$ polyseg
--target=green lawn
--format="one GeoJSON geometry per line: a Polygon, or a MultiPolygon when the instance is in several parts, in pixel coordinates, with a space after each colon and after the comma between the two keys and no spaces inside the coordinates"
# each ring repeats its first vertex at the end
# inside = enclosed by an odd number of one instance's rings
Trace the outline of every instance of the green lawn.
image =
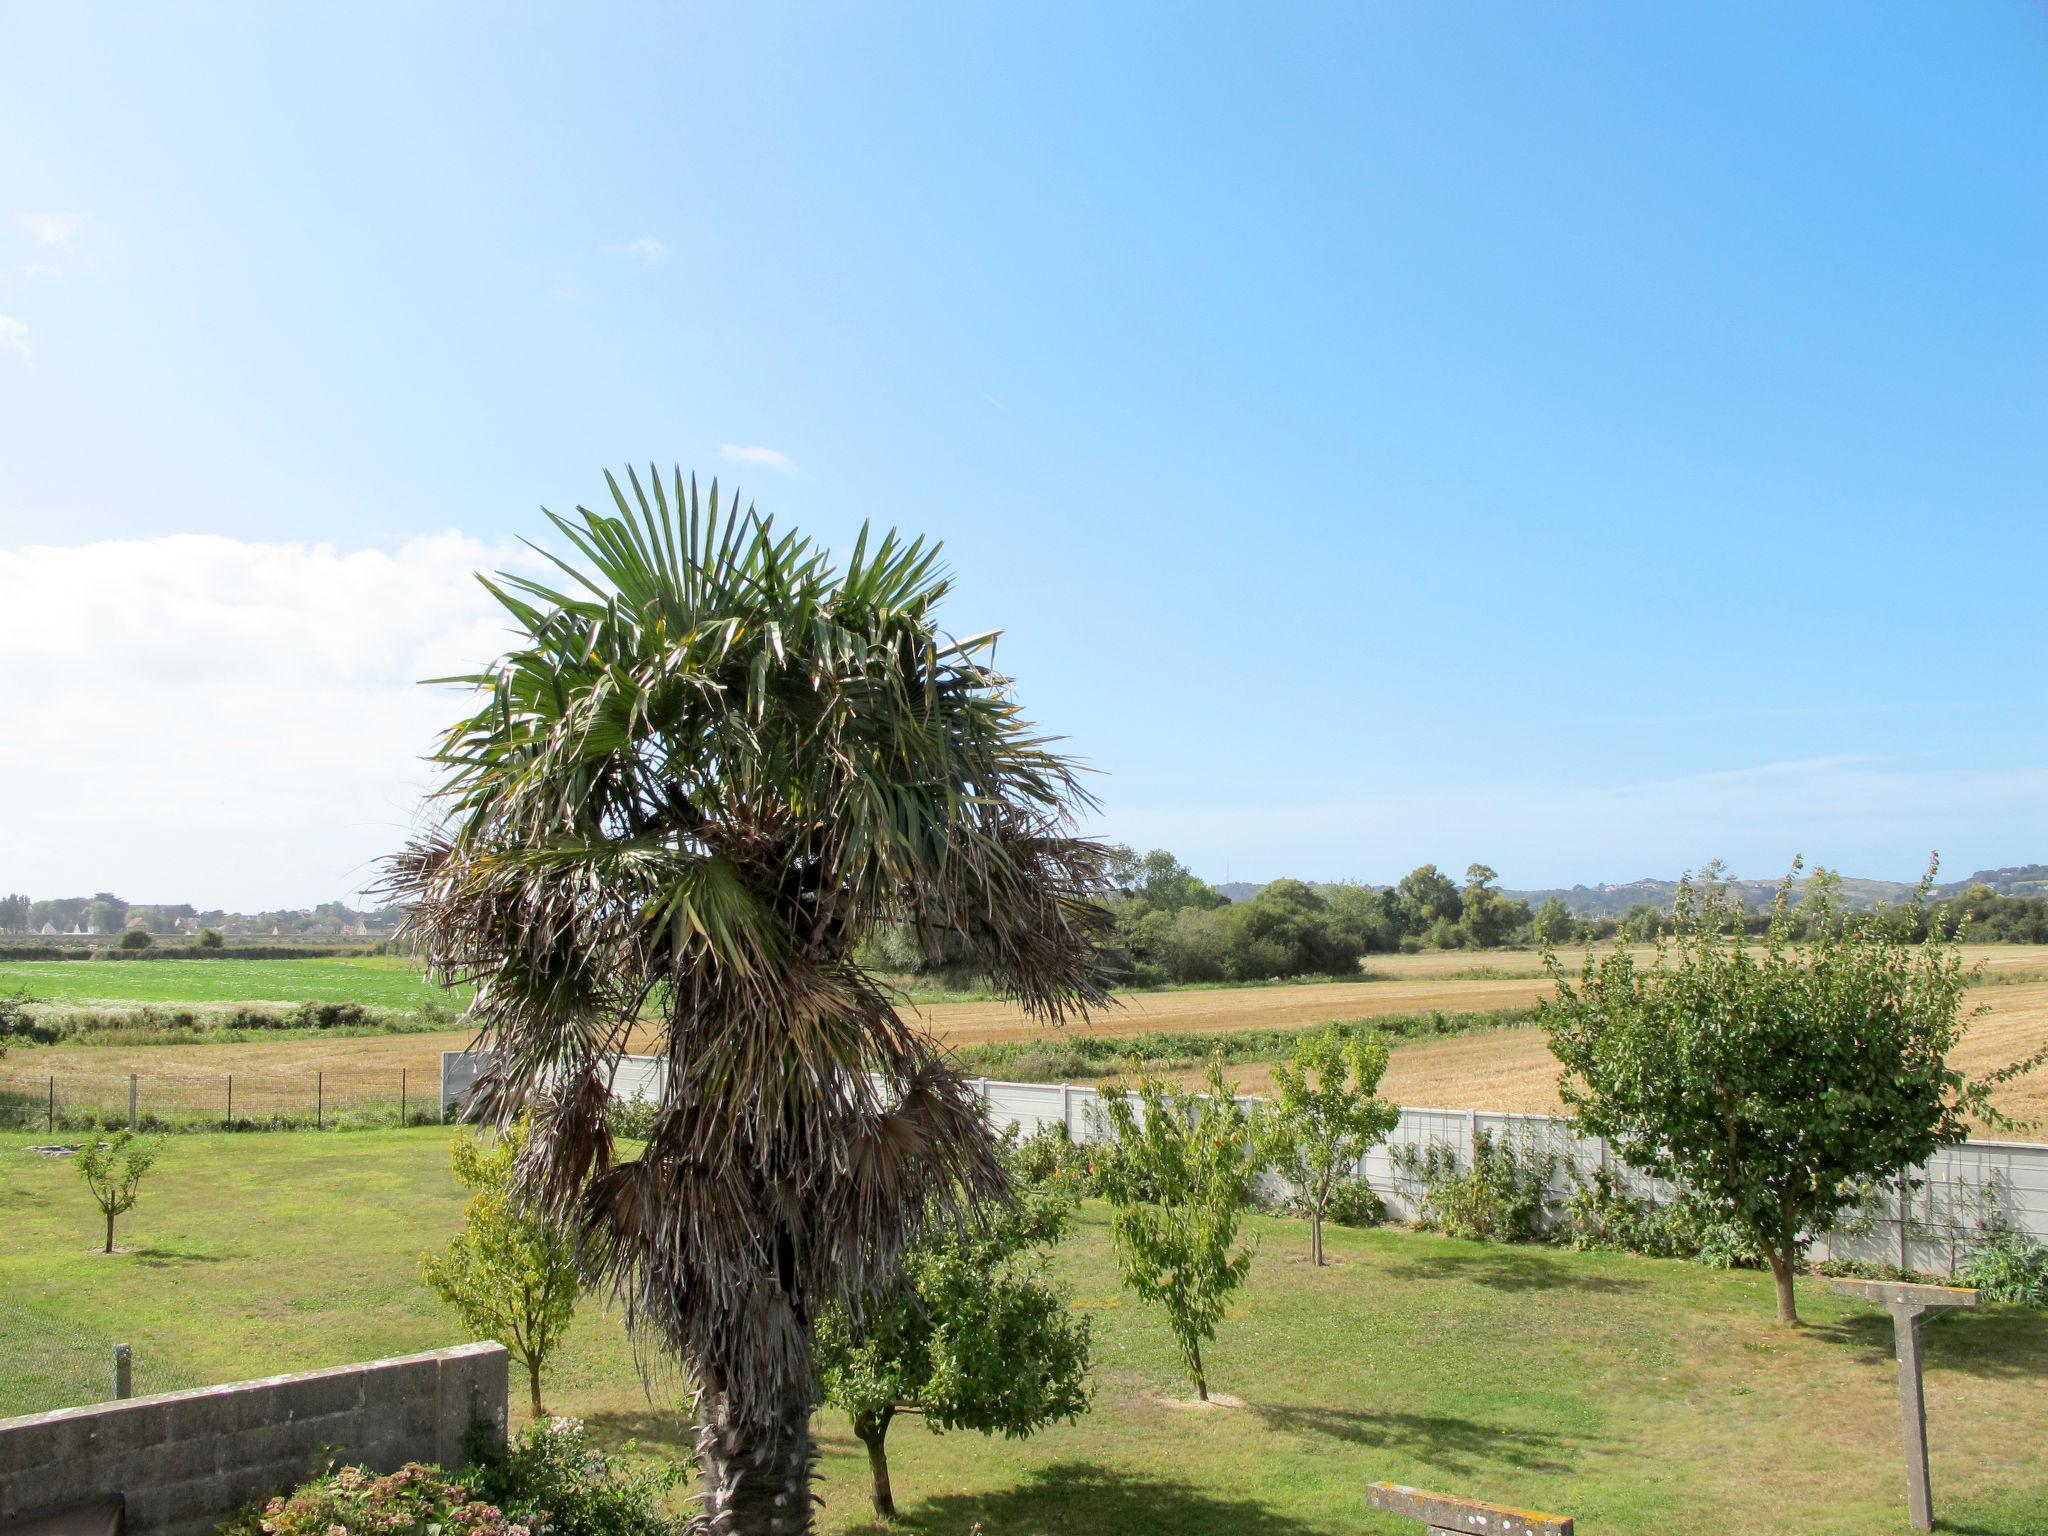
{"type": "MultiPolygon", "coordinates": [[[[1096,1408],[1079,1422],[1021,1442],[931,1436],[910,1420],[891,1436],[904,1527],[933,1536],[1053,1532],[1084,1536],[1409,1531],[1363,1509],[1364,1485],[1383,1478],[1575,1514],[1585,1532],[1904,1532],[1896,1395],[1887,1321],[1806,1282],[1801,1299],[1812,1326],[1791,1332],[1772,1325],[1767,1277],[1623,1257],[1482,1246],[1403,1232],[1333,1233],[1333,1267],[1308,1270],[1301,1225],[1261,1218],[1254,1277],[1210,1354],[1214,1386],[1248,1406],[1191,1408],[1162,1324],[1118,1291],[1101,1207],[1091,1206],[1058,1264],[1097,1328],[1096,1408]]],[[[71,1165],[27,1152],[28,1137],[0,1139],[0,1412],[28,1407],[36,1372],[93,1376],[115,1337],[135,1345],[139,1390],[326,1365],[452,1343],[459,1331],[417,1280],[417,1253],[456,1225],[462,1197],[447,1171],[445,1130],[174,1138],[111,1259],[95,1253],[95,1214],[71,1165]]],[[[2003,1536],[2048,1530],[2048,1317],[1993,1307],[1930,1324],[1926,1339],[1937,1508],[1954,1529],[2003,1536]]],[[[587,1416],[604,1436],[681,1456],[687,1440],[673,1384],[648,1401],[617,1323],[590,1304],[549,1387],[550,1408],[587,1416]]],[[[862,1455],[836,1414],[822,1420],[825,1529],[865,1529],[862,1455]]]]}
{"type": "Polygon", "coordinates": [[[215,960],[39,961],[0,962],[0,993],[23,989],[40,1001],[89,1006],[124,1006],[145,1003],[191,1005],[242,1003],[359,1002],[368,1006],[416,1012],[430,1005],[459,1008],[464,998],[423,980],[416,962],[397,955],[259,960],[223,959],[215,960]]]}

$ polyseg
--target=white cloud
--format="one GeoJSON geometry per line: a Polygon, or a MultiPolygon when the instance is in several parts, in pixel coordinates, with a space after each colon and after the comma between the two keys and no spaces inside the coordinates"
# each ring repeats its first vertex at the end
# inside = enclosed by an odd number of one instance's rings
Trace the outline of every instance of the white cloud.
{"type": "Polygon", "coordinates": [[[480,670],[506,648],[508,624],[472,572],[533,563],[531,556],[449,532],[385,549],[251,543],[199,534],[61,547],[0,548],[0,669],[10,678],[0,761],[0,882],[41,895],[111,888],[131,898],[247,908],[307,904],[360,890],[412,827],[432,772],[420,760],[464,703],[459,690],[418,687],[417,679],[480,670]]]}
{"type": "Polygon", "coordinates": [[[670,256],[670,249],[664,242],[652,236],[641,236],[625,243],[603,247],[606,253],[625,256],[649,266],[664,264],[670,256]]]}
{"type": "Polygon", "coordinates": [[[29,338],[29,327],[23,322],[11,316],[0,314],[0,347],[17,353],[23,360],[32,360],[33,351],[29,338]]]}
{"type": "Polygon", "coordinates": [[[754,445],[740,445],[727,443],[720,446],[720,456],[729,462],[766,467],[782,473],[796,473],[799,466],[787,455],[770,447],[754,445]]]}
{"type": "Polygon", "coordinates": [[[50,249],[65,251],[71,250],[77,236],[84,226],[84,216],[74,213],[42,213],[21,215],[20,222],[39,246],[50,249]]]}

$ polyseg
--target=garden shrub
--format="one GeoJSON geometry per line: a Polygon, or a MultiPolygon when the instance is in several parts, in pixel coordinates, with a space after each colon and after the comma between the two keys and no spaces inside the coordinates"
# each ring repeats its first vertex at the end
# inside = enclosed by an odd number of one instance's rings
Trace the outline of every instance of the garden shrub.
{"type": "Polygon", "coordinates": [[[1956,1278],[1959,1285],[1977,1289],[1984,1300],[2018,1304],[2038,1308],[2048,1308],[2048,1245],[2002,1221],[1989,1226],[1956,1278]]]}
{"type": "Polygon", "coordinates": [[[658,1101],[638,1096],[631,1098],[613,1098],[608,1102],[605,1113],[607,1127],[612,1137],[643,1142],[650,1136],[654,1119],[659,1108],[658,1101]]]}
{"type": "Polygon", "coordinates": [[[381,1477],[358,1465],[333,1468],[258,1509],[251,1508],[221,1527],[222,1536],[333,1536],[336,1532],[382,1536],[540,1536],[533,1527],[517,1522],[437,1468],[413,1462],[381,1477]]]}
{"type": "Polygon", "coordinates": [[[628,1471],[591,1446],[581,1421],[559,1418],[527,1428],[507,1450],[454,1474],[419,1462],[381,1476],[359,1466],[332,1467],[285,1495],[249,1508],[221,1527],[221,1536],[479,1536],[680,1536],[684,1523],[663,1511],[663,1498],[683,1478],[680,1469],[659,1467],[628,1471]]]}
{"type": "Polygon", "coordinates": [[[578,1419],[558,1417],[529,1426],[502,1456],[485,1458],[457,1476],[457,1482],[476,1499],[484,1500],[537,1536],[680,1536],[685,1523],[664,1510],[665,1496],[685,1479],[684,1468],[666,1464],[630,1469],[591,1445],[584,1424],[578,1419]]]}
{"type": "Polygon", "coordinates": [[[1478,1130],[1469,1167],[1453,1145],[1435,1141],[1423,1148],[1397,1147],[1392,1155],[1398,1172],[1417,1186],[1418,1225],[1454,1236],[1486,1241],[1527,1242],[1540,1240],[1551,1226],[1552,1204],[1547,1185],[1558,1169],[1559,1159],[1555,1152],[1478,1130]]]}
{"type": "Polygon", "coordinates": [[[1327,1219],[1341,1226],[1352,1228],[1367,1228],[1381,1225],[1387,1220],[1387,1209],[1383,1200],[1363,1178],[1352,1178],[1341,1181],[1333,1187],[1326,1213],[1327,1219]]]}
{"type": "Polygon", "coordinates": [[[1628,1195],[1608,1169],[1600,1168],[1589,1181],[1578,1179],[1560,1220],[1560,1232],[1569,1247],[1579,1250],[1625,1251],[1653,1257],[1684,1259],[1719,1268],[1753,1267],[1762,1261],[1739,1229],[1716,1215],[1699,1199],[1682,1190],[1670,1204],[1628,1195]]]}
{"type": "Polygon", "coordinates": [[[124,931],[117,942],[117,947],[123,950],[130,951],[148,950],[154,946],[154,939],[147,930],[140,928],[131,928],[124,931]]]}

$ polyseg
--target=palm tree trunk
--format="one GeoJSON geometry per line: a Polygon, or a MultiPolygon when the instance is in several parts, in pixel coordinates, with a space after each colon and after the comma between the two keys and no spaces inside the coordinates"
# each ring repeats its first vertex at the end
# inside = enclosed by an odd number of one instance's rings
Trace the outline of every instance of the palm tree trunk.
{"type": "Polygon", "coordinates": [[[697,1453],[703,1488],[703,1529],[712,1536],[805,1536],[812,1530],[814,1450],[810,1432],[811,1401],[800,1393],[766,1424],[745,1423],[730,1416],[726,1397],[706,1389],[700,1399],[697,1453]]]}

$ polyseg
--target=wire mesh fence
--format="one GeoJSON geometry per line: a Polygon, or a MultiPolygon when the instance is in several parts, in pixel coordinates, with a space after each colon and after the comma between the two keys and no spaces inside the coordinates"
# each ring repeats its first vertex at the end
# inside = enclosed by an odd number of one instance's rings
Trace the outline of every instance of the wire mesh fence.
{"type": "Polygon", "coordinates": [[[0,1419],[92,1404],[119,1398],[179,1390],[208,1384],[146,1345],[131,1346],[115,1337],[8,1302],[0,1302],[0,1419]]]}
{"type": "Polygon", "coordinates": [[[443,1118],[435,1077],[406,1068],[276,1069],[224,1072],[125,1072],[72,1059],[65,1060],[63,1072],[37,1073],[9,1062],[0,1073],[0,1129],[58,1132],[125,1127],[141,1131],[197,1129],[337,1129],[432,1124],[443,1118]]]}

